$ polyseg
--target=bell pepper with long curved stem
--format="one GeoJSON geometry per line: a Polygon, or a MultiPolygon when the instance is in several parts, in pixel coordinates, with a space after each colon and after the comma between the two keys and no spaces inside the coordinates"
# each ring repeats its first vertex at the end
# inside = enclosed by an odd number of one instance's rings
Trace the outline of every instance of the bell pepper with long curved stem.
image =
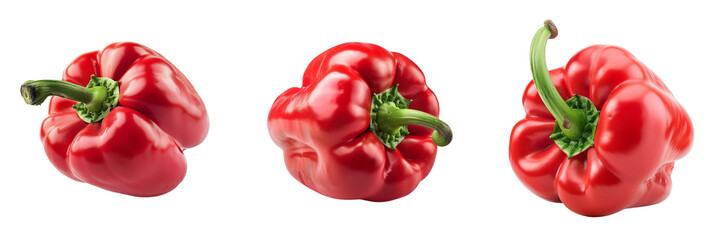
{"type": "Polygon", "coordinates": [[[332,48],[319,55],[308,66],[303,77],[302,87],[288,89],[275,100],[268,117],[268,127],[272,139],[284,152],[285,163],[292,176],[308,187],[326,196],[341,199],[363,199],[373,201],[388,201],[408,195],[430,171],[436,157],[436,146],[446,146],[452,138],[451,128],[438,118],[439,108],[435,94],[426,86],[424,74],[411,60],[398,53],[388,51],[376,45],[363,43],[346,43],[332,48]]]}
{"type": "Polygon", "coordinates": [[[693,128],[689,116],[662,81],[649,69],[626,50],[616,46],[596,45],[582,50],[570,59],[565,67],[547,71],[545,59],[545,48],[548,39],[556,36],[558,31],[551,21],[547,22],[535,35],[532,43],[530,56],[533,79],[527,86],[523,98],[526,117],[515,125],[511,134],[509,154],[512,167],[518,177],[533,193],[549,201],[560,202],[576,213],[588,216],[602,216],[612,214],[625,208],[651,205],[662,201],[669,195],[671,188],[671,174],[675,161],[689,152],[692,144],[693,128]]]}
{"type": "Polygon", "coordinates": [[[27,104],[40,105],[51,95],[49,115],[42,123],[41,138],[47,155],[53,165],[61,172],[72,179],[88,183],[110,191],[136,196],[157,196],[171,191],[183,180],[187,168],[183,151],[201,143],[207,135],[209,124],[207,113],[203,102],[187,78],[172,64],[158,53],[140,44],[124,42],[111,44],[101,51],[89,52],[78,57],[67,67],[62,80],[46,80],[26,81],[21,88],[21,93],[27,104]]]}

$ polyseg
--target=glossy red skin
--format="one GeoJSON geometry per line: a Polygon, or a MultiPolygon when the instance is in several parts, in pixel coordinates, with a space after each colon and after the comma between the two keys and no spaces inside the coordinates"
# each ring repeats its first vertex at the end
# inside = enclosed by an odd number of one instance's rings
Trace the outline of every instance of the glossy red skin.
{"type": "Polygon", "coordinates": [[[526,117],[515,125],[510,138],[510,161],[514,171],[521,181],[535,194],[549,201],[562,202],[572,211],[587,216],[602,216],[612,214],[625,208],[649,205],[663,201],[671,191],[671,174],[675,161],[688,153],[692,145],[693,129],[689,116],[658,77],[626,50],[615,46],[596,45],[584,49],[571,58],[566,67],[550,71],[551,78],[562,97],[567,99],[576,94],[588,97],[596,106],[600,113],[593,146],[584,152],[570,159],[549,138],[554,126],[554,119],[541,100],[532,80],[527,86],[523,99],[526,117]]]}
{"type": "Polygon", "coordinates": [[[89,124],[80,119],[72,106],[77,102],[59,97],[51,97],[49,115],[42,124],[41,138],[50,161],[61,172],[72,179],[85,182],[111,191],[136,196],[156,196],[172,191],[182,180],[187,172],[183,149],[195,146],[203,141],[208,132],[209,122],[204,104],[192,85],[180,71],[157,52],[136,43],[123,42],[112,44],[101,51],[90,52],[80,56],[69,65],[62,79],[83,86],[87,85],[91,75],[110,78],[119,81],[120,91],[119,103],[101,122],[89,124]]]}
{"type": "Polygon", "coordinates": [[[390,52],[376,45],[363,43],[345,43],[332,48],[317,56],[308,66],[303,77],[303,86],[299,88],[290,88],[275,100],[268,118],[268,128],[273,141],[283,150],[286,166],[291,175],[308,187],[326,196],[341,199],[363,199],[373,201],[388,201],[402,197],[413,191],[422,179],[428,175],[434,163],[437,148],[430,137],[433,130],[418,126],[409,126],[410,134],[393,150],[384,146],[373,133],[369,131],[371,100],[373,94],[385,91],[395,84],[399,85],[398,90],[404,97],[412,100],[410,108],[426,112],[437,117],[440,111],[435,94],[426,86],[424,74],[413,62],[401,54],[390,52]]]}

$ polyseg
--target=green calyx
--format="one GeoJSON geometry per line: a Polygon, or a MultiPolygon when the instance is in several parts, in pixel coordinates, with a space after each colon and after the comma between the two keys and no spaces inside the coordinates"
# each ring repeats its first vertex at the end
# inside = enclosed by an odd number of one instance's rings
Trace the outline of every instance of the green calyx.
{"type": "Polygon", "coordinates": [[[418,125],[428,127],[435,130],[431,136],[435,144],[439,146],[444,146],[450,143],[452,139],[452,132],[449,126],[444,122],[434,116],[427,113],[409,108],[411,100],[404,98],[397,90],[398,85],[394,85],[389,90],[373,95],[370,117],[370,129],[384,145],[391,149],[395,150],[398,144],[409,134],[408,125],[418,125]]]}
{"type": "Polygon", "coordinates": [[[108,115],[111,109],[118,105],[119,97],[119,86],[118,82],[111,79],[91,76],[91,80],[86,87],[92,89],[98,89],[98,99],[105,99],[102,101],[94,101],[87,104],[79,102],[72,107],[77,111],[80,118],[89,123],[99,122],[108,115]]]}
{"type": "Polygon", "coordinates": [[[79,102],[73,106],[81,119],[88,123],[93,123],[100,122],[109,113],[111,109],[118,105],[119,95],[119,87],[118,82],[112,79],[92,76],[86,88],[66,81],[52,80],[37,80],[25,82],[21,87],[21,94],[27,104],[34,105],[39,105],[43,103],[48,96],[58,96],[79,102]]]}
{"type": "Polygon", "coordinates": [[[557,90],[548,72],[546,61],[545,49],[548,39],[555,38],[558,34],[558,29],[550,20],[546,20],[543,27],[536,32],[531,45],[530,60],[534,84],[542,101],[553,116],[555,120],[555,125],[554,130],[550,138],[571,158],[584,151],[593,145],[594,137],[599,115],[599,113],[592,102],[587,98],[582,96],[576,95],[566,101],[561,96],[557,90]]]}
{"type": "Polygon", "coordinates": [[[397,87],[399,85],[395,85],[383,92],[373,95],[370,117],[371,116],[370,129],[379,139],[383,144],[390,148],[395,150],[397,145],[409,134],[409,131],[407,125],[398,126],[386,124],[384,125],[379,124],[378,118],[379,116],[387,118],[391,111],[396,111],[400,109],[408,109],[411,100],[405,98],[398,92],[397,87]]]}
{"type": "Polygon", "coordinates": [[[581,132],[580,137],[573,139],[566,136],[561,130],[561,126],[556,122],[553,132],[550,137],[567,156],[571,158],[583,152],[594,144],[594,137],[600,113],[590,99],[579,95],[575,95],[566,101],[569,107],[573,109],[578,109],[585,113],[586,120],[581,132]]]}

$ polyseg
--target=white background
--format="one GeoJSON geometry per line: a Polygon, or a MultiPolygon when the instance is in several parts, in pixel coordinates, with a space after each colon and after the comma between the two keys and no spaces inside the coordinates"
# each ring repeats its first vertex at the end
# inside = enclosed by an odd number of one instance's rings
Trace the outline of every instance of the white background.
{"type": "Polygon", "coordinates": [[[4,2],[0,4],[0,98],[2,113],[0,124],[0,239],[372,239],[421,239],[538,238],[542,239],[719,238],[720,210],[719,104],[721,53],[718,6],[690,1],[674,4],[628,1],[596,1],[589,3],[538,1],[495,3],[448,1],[420,2],[364,1],[278,1],[238,2],[194,1],[184,2],[116,1],[104,3],[97,1],[4,2]],[[689,113],[697,130],[692,152],[678,162],[673,174],[674,190],[666,201],[649,207],[627,209],[608,217],[590,218],[577,215],[560,204],[547,202],[530,193],[513,174],[508,159],[508,139],[513,125],[524,116],[520,97],[531,76],[527,54],[532,36],[546,18],[552,18],[561,31],[559,37],[548,42],[548,68],[561,67],[576,52],[589,45],[602,43],[624,46],[662,78],[689,113]],[[287,88],[300,85],[304,69],[312,58],[330,47],[349,41],[370,42],[407,55],[423,70],[441,105],[441,116],[455,131],[454,141],[448,147],[439,148],[435,168],[413,193],[403,198],[384,203],[326,198],[301,185],[286,172],[280,149],[273,144],[267,132],[266,119],[273,100],[287,88]],[[67,64],[80,54],[102,48],[115,41],[132,41],[144,44],[164,55],[186,74],[206,102],[211,121],[210,133],[203,144],[185,152],[189,167],[186,178],[173,192],[155,198],[138,198],[115,193],[70,180],[54,169],[43,153],[38,130],[48,107],[25,106],[17,89],[24,80],[60,78],[67,64]]]}

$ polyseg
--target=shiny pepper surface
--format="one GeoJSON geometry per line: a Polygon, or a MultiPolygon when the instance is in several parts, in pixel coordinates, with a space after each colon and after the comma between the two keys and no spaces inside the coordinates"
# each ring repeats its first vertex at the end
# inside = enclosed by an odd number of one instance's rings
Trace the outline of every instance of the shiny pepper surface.
{"type": "Polygon", "coordinates": [[[69,65],[63,75],[63,81],[49,80],[28,81],[22,86],[23,95],[29,104],[40,104],[48,95],[55,95],[50,99],[49,116],[42,122],[41,137],[47,156],[57,169],[70,178],[91,184],[110,191],[136,196],[156,196],[172,191],[183,179],[187,169],[183,150],[200,144],[207,135],[209,122],[204,103],[191,84],[177,68],[157,52],[137,43],[122,42],[111,44],[101,51],[90,52],[80,56],[69,65]],[[106,92],[91,92],[99,85],[107,86],[107,96],[99,97],[106,92]],[[99,105],[101,110],[93,110],[93,105],[99,105]]]}
{"type": "MultiPolygon", "coordinates": [[[[660,79],[649,69],[626,50],[615,46],[595,45],[582,50],[570,59],[565,68],[554,69],[548,72],[550,88],[555,89],[563,100],[584,97],[590,100],[595,108],[600,110],[594,135],[590,135],[592,142],[588,148],[570,157],[549,136],[564,124],[550,112],[539,93],[538,83],[530,82],[525,91],[522,102],[527,116],[515,125],[510,138],[510,161],[514,171],[521,181],[535,194],[549,201],[560,202],[576,213],[588,216],[602,216],[614,213],[625,208],[649,205],[663,201],[671,191],[671,174],[675,161],[690,151],[693,137],[693,128],[689,116],[660,79]]],[[[545,68],[545,60],[534,63],[532,55],[532,65],[545,68]]],[[[534,68],[534,79],[541,79],[540,70],[534,68]]],[[[545,47],[545,42],[538,47],[545,47]]]]}
{"type": "Polygon", "coordinates": [[[317,56],[308,66],[303,77],[302,87],[290,88],[279,96],[274,102],[268,117],[268,128],[273,141],[283,150],[286,166],[291,175],[306,186],[326,196],[342,199],[364,199],[372,201],[387,201],[402,197],[413,191],[422,179],[428,175],[435,160],[437,145],[449,144],[452,135],[449,126],[437,119],[439,107],[435,94],[426,86],[424,74],[411,60],[401,54],[388,51],[376,45],[363,43],[346,43],[332,48],[317,56]]]}

